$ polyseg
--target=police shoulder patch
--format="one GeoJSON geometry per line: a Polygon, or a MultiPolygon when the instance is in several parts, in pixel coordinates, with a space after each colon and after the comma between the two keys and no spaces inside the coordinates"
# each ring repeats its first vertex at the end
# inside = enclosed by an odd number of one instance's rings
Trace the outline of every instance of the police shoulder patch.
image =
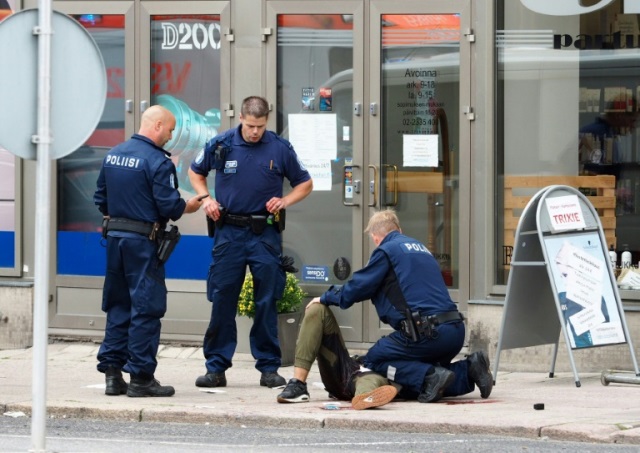
{"type": "Polygon", "coordinates": [[[201,164],[204,158],[204,149],[202,149],[198,154],[195,159],[195,162],[197,165],[201,164]]]}

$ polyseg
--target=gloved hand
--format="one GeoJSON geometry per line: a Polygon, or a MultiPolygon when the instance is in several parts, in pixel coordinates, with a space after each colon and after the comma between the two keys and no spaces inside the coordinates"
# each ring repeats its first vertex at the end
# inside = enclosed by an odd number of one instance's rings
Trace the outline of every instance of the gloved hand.
{"type": "Polygon", "coordinates": [[[294,258],[287,256],[282,256],[281,259],[281,265],[282,269],[286,272],[293,273],[297,273],[298,269],[294,266],[294,258]]]}

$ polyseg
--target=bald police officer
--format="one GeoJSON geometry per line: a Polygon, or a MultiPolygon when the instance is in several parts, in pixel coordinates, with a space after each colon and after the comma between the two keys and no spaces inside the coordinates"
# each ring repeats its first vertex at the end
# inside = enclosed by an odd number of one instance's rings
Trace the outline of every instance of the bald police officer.
{"type": "Polygon", "coordinates": [[[281,353],[277,335],[277,314],[276,301],[282,297],[285,284],[285,272],[281,266],[281,222],[285,209],[307,197],[312,190],[312,179],[298,158],[291,144],[273,132],[266,130],[269,111],[268,103],[264,98],[252,96],[243,100],[240,117],[240,126],[225,132],[209,141],[191,165],[189,172],[190,183],[199,195],[209,194],[206,177],[211,170],[215,170],[215,195],[205,201],[203,207],[206,215],[217,222],[207,285],[207,297],[212,303],[210,322],[204,337],[203,350],[206,361],[206,374],[198,377],[195,384],[199,387],[225,387],[227,382],[225,372],[231,365],[237,342],[236,316],[238,299],[248,265],[253,277],[256,312],[250,334],[251,353],[256,360],[255,367],[261,372],[260,385],[272,388],[287,383],[277,372],[281,364],[281,353]],[[292,191],[283,197],[284,177],[292,186],[292,191]]]}
{"type": "Polygon", "coordinates": [[[164,263],[158,258],[158,238],[169,220],[178,220],[183,214],[197,211],[203,202],[195,197],[185,202],[179,194],[175,166],[163,147],[171,138],[176,122],[172,112],[156,104],[143,112],[139,132],[123,143],[112,148],[104,159],[93,200],[108,221],[105,234],[107,242],[107,269],[104,283],[102,308],[107,314],[104,340],[99,350],[97,369],[106,375],[106,395],[126,394],[131,397],[171,397],[175,392],[173,387],[160,385],[155,378],[156,360],[161,328],[161,318],[165,315],[167,304],[164,263]],[[132,379],[128,385],[122,376],[122,371],[129,373],[132,379]]]}

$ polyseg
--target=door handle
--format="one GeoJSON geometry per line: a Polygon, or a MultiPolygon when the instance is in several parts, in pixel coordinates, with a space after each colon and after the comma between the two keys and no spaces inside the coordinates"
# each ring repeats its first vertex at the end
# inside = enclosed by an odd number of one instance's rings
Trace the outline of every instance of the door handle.
{"type": "MultiPolygon", "coordinates": [[[[393,202],[388,203],[386,199],[386,183],[385,186],[385,197],[383,197],[383,202],[385,206],[397,206],[398,200],[398,169],[396,165],[384,164],[383,167],[385,171],[385,177],[386,175],[386,170],[392,169],[393,179],[392,186],[393,198],[393,202]]],[[[386,181],[386,176],[385,179],[386,181]]]]}
{"type": "Polygon", "coordinates": [[[353,168],[361,168],[357,165],[343,165],[343,172],[342,185],[343,189],[342,194],[342,199],[343,205],[348,206],[359,206],[359,203],[349,202],[348,203],[347,199],[353,199],[354,195],[356,182],[353,177],[353,168]]]}
{"type": "Polygon", "coordinates": [[[369,191],[371,200],[368,204],[369,207],[375,207],[377,203],[378,184],[377,169],[376,165],[369,165],[368,168],[373,171],[373,178],[369,184],[369,191]]]}

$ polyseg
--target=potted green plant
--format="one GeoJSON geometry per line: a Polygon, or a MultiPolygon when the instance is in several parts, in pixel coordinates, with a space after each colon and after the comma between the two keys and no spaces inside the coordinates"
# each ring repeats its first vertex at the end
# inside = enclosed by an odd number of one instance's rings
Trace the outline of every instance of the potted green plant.
{"type": "MultiPolygon", "coordinates": [[[[307,295],[305,291],[299,286],[299,281],[294,274],[286,273],[286,279],[284,291],[282,299],[277,301],[277,313],[282,314],[297,312],[301,306],[304,299],[307,295]]],[[[253,318],[255,315],[255,305],[253,293],[253,279],[251,273],[247,273],[240,293],[238,305],[238,315],[253,318]]]]}
{"type": "MultiPolygon", "coordinates": [[[[285,286],[282,298],[276,302],[278,315],[278,336],[281,348],[282,358],[282,366],[292,365],[295,357],[295,346],[297,339],[298,329],[302,313],[300,309],[307,294],[299,285],[299,281],[293,273],[287,272],[285,286]]],[[[247,273],[240,293],[238,304],[238,315],[253,318],[255,315],[255,309],[253,281],[251,273],[247,273]]]]}

